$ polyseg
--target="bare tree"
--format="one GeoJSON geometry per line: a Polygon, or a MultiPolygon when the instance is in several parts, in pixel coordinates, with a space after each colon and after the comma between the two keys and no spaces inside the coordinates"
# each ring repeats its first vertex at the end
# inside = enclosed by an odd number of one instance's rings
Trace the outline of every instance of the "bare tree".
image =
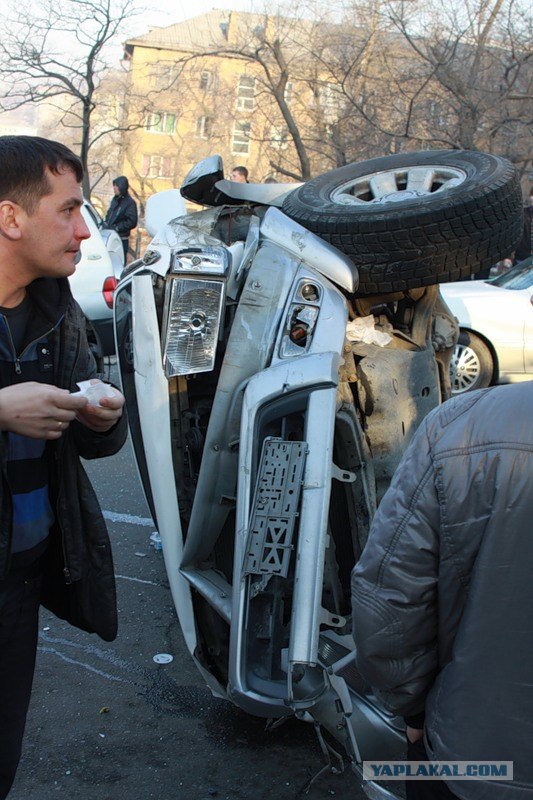
{"type": "Polygon", "coordinates": [[[531,162],[531,134],[533,87],[533,42],[531,17],[521,0],[466,0],[460,4],[425,3],[423,8],[414,0],[408,4],[402,0],[389,0],[387,14],[409,47],[411,55],[397,74],[394,83],[405,100],[406,111],[402,126],[396,126],[396,135],[407,141],[412,140],[427,145],[486,150],[503,154],[525,169],[531,162]]]}
{"type": "MultiPolygon", "coordinates": [[[[123,28],[125,22],[135,14],[134,0],[40,0],[39,4],[30,4],[25,10],[18,4],[4,9],[0,23],[0,64],[3,80],[0,89],[0,107],[4,110],[16,109],[28,103],[38,104],[52,109],[53,119],[65,129],[67,136],[78,150],[85,172],[83,190],[88,197],[91,189],[90,168],[90,151],[97,143],[114,132],[140,124],[131,112],[126,123],[123,114],[124,90],[115,72],[115,95],[101,90],[102,80],[110,72],[105,59],[105,48],[123,28]],[[106,114],[105,97],[114,107],[112,113],[106,114]],[[99,93],[102,104],[97,112],[99,93]],[[116,97],[122,99],[117,108],[116,97]]],[[[101,173],[94,180],[101,179],[101,173]]]]}

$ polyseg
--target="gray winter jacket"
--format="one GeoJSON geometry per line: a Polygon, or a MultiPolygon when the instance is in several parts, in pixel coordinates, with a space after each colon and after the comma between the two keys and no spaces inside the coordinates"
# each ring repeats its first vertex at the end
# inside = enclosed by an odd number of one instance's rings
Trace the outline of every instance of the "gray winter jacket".
{"type": "Polygon", "coordinates": [[[352,575],[353,623],[359,671],[379,691],[386,707],[405,716],[426,711],[426,747],[432,760],[493,760],[514,762],[514,782],[488,781],[448,782],[451,790],[460,798],[491,800],[533,798],[533,382],[480,391],[448,401],[428,416],[412,441],[377,512],[365,550],[352,575]]]}

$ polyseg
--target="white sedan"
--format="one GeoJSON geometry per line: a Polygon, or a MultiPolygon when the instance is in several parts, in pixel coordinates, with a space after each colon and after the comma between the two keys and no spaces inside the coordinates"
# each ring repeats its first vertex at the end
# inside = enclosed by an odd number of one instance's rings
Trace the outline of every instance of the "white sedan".
{"type": "Polygon", "coordinates": [[[86,200],[82,207],[82,213],[91,234],[90,238],[82,242],[81,255],[74,274],[70,278],[71,291],[80,305],[88,321],[87,330],[89,341],[95,356],[100,363],[103,356],[112,355],[115,351],[113,324],[113,297],[116,284],[124,265],[124,251],[119,235],[113,230],[105,229],[103,221],[93,207],[86,200]]]}
{"type": "Polygon", "coordinates": [[[440,287],[444,299],[460,325],[460,337],[452,358],[451,373],[453,395],[499,383],[515,382],[533,379],[533,258],[530,257],[502,275],[489,281],[466,281],[447,284],[440,287]]]}

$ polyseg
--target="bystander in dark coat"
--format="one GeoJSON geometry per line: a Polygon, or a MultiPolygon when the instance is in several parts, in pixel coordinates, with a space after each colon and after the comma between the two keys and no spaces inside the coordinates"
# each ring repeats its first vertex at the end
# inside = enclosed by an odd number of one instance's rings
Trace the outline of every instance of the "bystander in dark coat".
{"type": "Polygon", "coordinates": [[[127,258],[131,230],[137,227],[138,220],[137,205],[129,193],[129,184],[128,179],[124,176],[120,176],[113,180],[113,185],[114,195],[105,218],[105,222],[106,226],[117,231],[123,243],[125,263],[127,258]]]}
{"type": "Polygon", "coordinates": [[[39,606],[43,604],[75,625],[111,641],[117,634],[117,615],[113,566],[109,540],[98,502],[80,460],[114,454],[126,439],[126,420],[122,413],[124,399],[117,389],[92,405],[78,390],[78,382],[98,379],[95,363],[87,341],[84,315],[71,294],[68,277],[74,273],[82,242],[91,235],[81,213],[83,199],[80,184],[84,174],[79,159],[62,144],[37,137],[0,136],[0,648],[0,800],[7,798],[19,762],[36,658],[39,606]]]}

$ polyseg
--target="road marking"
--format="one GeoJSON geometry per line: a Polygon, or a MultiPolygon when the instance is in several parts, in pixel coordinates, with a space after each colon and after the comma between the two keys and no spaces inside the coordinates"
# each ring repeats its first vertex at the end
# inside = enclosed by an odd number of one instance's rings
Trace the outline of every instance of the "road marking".
{"type": "Polygon", "coordinates": [[[148,580],[141,579],[129,576],[128,576],[118,574],[114,577],[119,578],[126,580],[137,582],[142,584],[146,584],[158,587],[162,585],[158,583],[148,580]]]}
{"type": "Polygon", "coordinates": [[[120,522],[149,527],[153,527],[154,523],[152,519],[148,518],[104,510],[103,513],[104,518],[112,522],[120,522]]]}
{"type": "Polygon", "coordinates": [[[46,647],[41,645],[38,648],[40,652],[49,653],[58,657],[70,664],[81,667],[100,676],[112,681],[121,682],[125,682],[124,679],[117,676],[110,675],[110,674],[96,668],[89,664],[71,658],[51,647],[46,647]]]}

